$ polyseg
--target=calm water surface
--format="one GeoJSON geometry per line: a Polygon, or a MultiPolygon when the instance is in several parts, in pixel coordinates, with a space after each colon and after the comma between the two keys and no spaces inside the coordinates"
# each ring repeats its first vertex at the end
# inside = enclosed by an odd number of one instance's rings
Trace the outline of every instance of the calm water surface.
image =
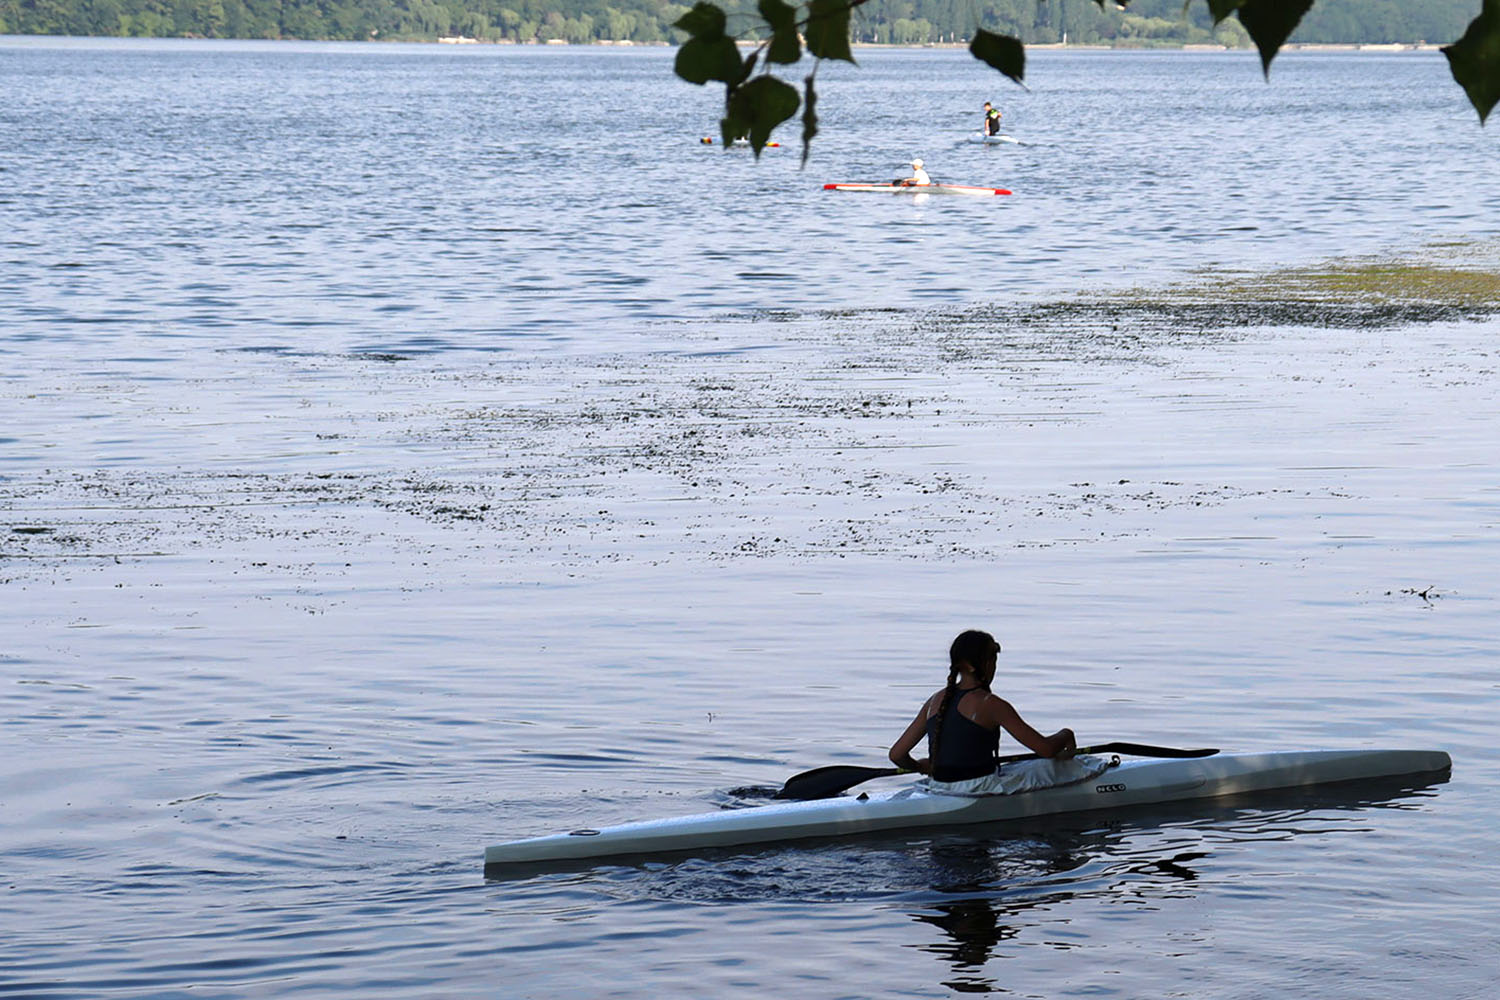
{"type": "Polygon", "coordinates": [[[1492,992],[1497,680],[1500,471],[1495,323],[1195,328],[1081,311],[1045,321],[1026,308],[1104,289],[1162,288],[1206,268],[1247,271],[1428,247],[1496,267],[1496,136],[1478,128],[1438,54],[1283,54],[1267,87],[1252,55],[1035,52],[1027,91],[1004,87],[960,51],[861,52],[861,67],[822,70],[824,131],[804,172],[793,147],[750,157],[697,144],[716,129],[716,96],[670,78],[670,52],[0,39],[0,977],[0,994],[31,997],[490,996],[1171,996],[1482,997],[1492,992]],[[1448,749],[1452,781],[1351,788],[1002,831],[949,831],[484,880],[481,849],[499,839],[717,807],[731,790],[827,763],[874,763],[942,672],[945,643],[970,625],[1001,636],[1003,689],[1038,726],[1072,725],[1082,736],[1247,750],[1389,745],[1448,749]],[[916,154],[937,178],[1013,188],[1015,196],[983,202],[824,196],[822,181],[895,177],[916,154]],[[999,99],[1016,149],[964,144],[984,99],[999,99]]]}

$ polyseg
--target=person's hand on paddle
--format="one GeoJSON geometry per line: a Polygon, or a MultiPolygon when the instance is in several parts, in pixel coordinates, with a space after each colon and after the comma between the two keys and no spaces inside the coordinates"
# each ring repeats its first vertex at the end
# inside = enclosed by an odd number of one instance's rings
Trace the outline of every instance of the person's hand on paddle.
{"type": "Polygon", "coordinates": [[[930,775],[931,771],[931,766],[930,759],[926,757],[920,758],[914,758],[907,756],[904,761],[894,762],[903,771],[918,773],[925,775],[930,775]]]}

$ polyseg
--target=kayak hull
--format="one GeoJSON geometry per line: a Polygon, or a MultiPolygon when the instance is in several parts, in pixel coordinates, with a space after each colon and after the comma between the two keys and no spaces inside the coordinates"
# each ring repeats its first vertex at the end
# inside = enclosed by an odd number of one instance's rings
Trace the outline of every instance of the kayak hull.
{"type": "Polygon", "coordinates": [[[1446,772],[1452,767],[1448,754],[1437,750],[1329,750],[1225,755],[1197,759],[1131,760],[1080,783],[1020,793],[971,798],[927,792],[920,782],[880,793],[712,812],[525,839],[491,846],[485,850],[485,867],[697,850],[894,830],[1006,822],[1036,817],[1201,799],[1358,780],[1446,772]]]}
{"type": "Polygon", "coordinates": [[[982,196],[1009,195],[1013,192],[1005,189],[975,186],[945,184],[911,185],[894,184],[887,182],[842,182],[824,184],[824,190],[833,191],[899,194],[920,194],[982,196]]]}

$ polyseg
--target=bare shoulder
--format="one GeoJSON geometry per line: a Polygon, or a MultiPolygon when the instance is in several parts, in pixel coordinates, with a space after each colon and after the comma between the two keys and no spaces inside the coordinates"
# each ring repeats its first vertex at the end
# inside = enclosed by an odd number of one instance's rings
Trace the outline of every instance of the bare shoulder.
{"type": "Polygon", "coordinates": [[[1017,713],[1011,704],[1004,698],[991,692],[987,692],[978,710],[978,714],[982,715],[987,721],[999,724],[1008,724],[1009,720],[1017,717],[1017,713]]]}

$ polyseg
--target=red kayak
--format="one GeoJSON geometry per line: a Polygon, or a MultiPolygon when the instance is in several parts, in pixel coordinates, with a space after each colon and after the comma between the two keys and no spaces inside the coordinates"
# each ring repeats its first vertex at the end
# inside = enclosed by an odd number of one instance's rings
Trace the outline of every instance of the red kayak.
{"type": "Polygon", "coordinates": [[[839,191],[920,194],[964,195],[981,196],[1010,195],[1011,190],[996,188],[937,183],[925,185],[921,185],[886,182],[846,182],[824,184],[824,190],[839,191]]]}

